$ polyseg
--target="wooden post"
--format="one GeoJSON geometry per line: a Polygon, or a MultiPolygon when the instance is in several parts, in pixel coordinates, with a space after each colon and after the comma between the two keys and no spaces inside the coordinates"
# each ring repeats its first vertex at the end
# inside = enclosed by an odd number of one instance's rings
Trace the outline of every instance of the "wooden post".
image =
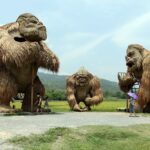
{"type": "Polygon", "coordinates": [[[32,67],[32,71],[31,82],[31,112],[33,112],[33,101],[34,87],[33,83],[34,81],[34,67],[32,67]]]}
{"type": "Polygon", "coordinates": [[[126,102],[126,112],[128,112],[129,105],[128,100],[129,96],[128,98],[128,94],[126,97],[127,97],[126,102]]]}

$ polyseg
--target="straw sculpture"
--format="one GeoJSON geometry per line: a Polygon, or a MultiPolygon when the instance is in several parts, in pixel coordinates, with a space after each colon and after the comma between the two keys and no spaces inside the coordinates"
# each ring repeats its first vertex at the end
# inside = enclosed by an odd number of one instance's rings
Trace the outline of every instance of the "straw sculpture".
{"type": "Polygon", "coordinates": [[[136,81],[139,81],[140,83],[140,87],[138,93],[138,101],[139,105],[143,111],[144,112],[150,112],[150,51],[149,51],[142,46],[138,44],[133,44],[128,46],[127,51],[126,57],[127,73],[128,77],[121,78],[120,76],[119,79],[119,84],[121,89],[123,90],[123,88],[122,83],[124,82],[125,84],[125,81],[127,86],[128,85],[130,84],[130,86],[124,90],[126,92],[130,90],[130,89],[136,81]],[[126,82],[126,78],[128,78],[130,75],[131,81],[132,79],[132,84],[128,83],[130,82],[126,82]]]}
{"type": "Polygon", "coordinates": [[[103,95],[100,84],[98,79],[86,70],[83,68],[80,69],[80,70],[71,76],[67,79],[67,86],[66,84],[67,92],[67,97],[69,105],[71,109],[71,110],[78,111],[86,111],[91,110],[91,106],[96,105],[103,101],[103,95]],[[86,105],[85,106],[83,109],[79,104],[81,102],[82,102],[86,105]]]}
{"type": "Polygon", "coordinates": [[[0,112],[4,112],[11,111],[10,104],[11,98],[16,96],[18,92],[25,93],[25,96],[23,101],[22,108],[25,111],[31,111],[31,88],[33,87],[34,91],[33,96],[33,107],[36,111],[36,105],[34,105],[37,98],[36,96],[38,92],[43,97],[45,89],[37,75],[38,68],[41,67],[52,71],[53,72],[58,72],[59,66],[59,61],[57,57],[47,46],[43,41],[47,39],[46,28],[40,20],[39,22],[38,18],[31,14],[26,13],[19,16],[16,22],[11,23],[1,26],[0,27],[0,112]],[[33,79],[33,84],[32,82],[33,79]]]}

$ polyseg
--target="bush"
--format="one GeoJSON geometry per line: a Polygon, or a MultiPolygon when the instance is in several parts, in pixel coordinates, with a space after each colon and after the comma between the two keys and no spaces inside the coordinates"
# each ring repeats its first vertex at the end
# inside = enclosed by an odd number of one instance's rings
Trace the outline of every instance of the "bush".
{"type": "Polygon", "coordinates": [[[105,98],[110,97],[115,97],[121,99],[119,98],[123,99],[127,97],[126,96],[125,93],[119,91],[117,92],[104,91],[104,97],[107,97],[105,98]]]}
{"type": "Polygon", "coordinates": [[[59,101],[63,100],[67,100],[66,99],[65,91],[61,90],[47,90],[46,93],[47,98],[48,96],[48,100],[61,100],[59,101]]]}

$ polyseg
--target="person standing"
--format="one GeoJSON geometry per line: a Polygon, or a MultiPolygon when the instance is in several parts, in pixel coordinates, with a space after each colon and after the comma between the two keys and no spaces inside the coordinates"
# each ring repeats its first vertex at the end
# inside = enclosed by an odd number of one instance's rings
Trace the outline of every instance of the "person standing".
{"type": "Polygon", "coordinates": [[[138,97],[135,93],[129,92],[128,93],[129,98],[130,96],[129,101],[129,109],[130,115],[129,116],[131,117],[134,116],[132,117],[136,116],[135,109],[135,100],[139,99],[138,98],[138,97]]]}
{"type": "Polygon", "coordinates": [[[38,92],[37,94],[37,99],[34,105],[37,106],[36,110],[34,111],[38,112],[42,112],[42,98],[38,92]]]}
{"type": "Polygon", "coordinates": [[[49,108],[48,99],[45,99],[44,108],[48,109],[49,108]]]}

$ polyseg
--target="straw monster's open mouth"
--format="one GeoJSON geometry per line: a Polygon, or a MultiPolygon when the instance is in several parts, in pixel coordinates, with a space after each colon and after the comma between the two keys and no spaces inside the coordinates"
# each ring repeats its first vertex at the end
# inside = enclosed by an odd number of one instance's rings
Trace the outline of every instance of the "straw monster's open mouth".
{"type": "Polygon", "coordinates": [[[131,61],[129,61],[125,64],[130,68],[134,66],[134,63],[131,61]]]}

